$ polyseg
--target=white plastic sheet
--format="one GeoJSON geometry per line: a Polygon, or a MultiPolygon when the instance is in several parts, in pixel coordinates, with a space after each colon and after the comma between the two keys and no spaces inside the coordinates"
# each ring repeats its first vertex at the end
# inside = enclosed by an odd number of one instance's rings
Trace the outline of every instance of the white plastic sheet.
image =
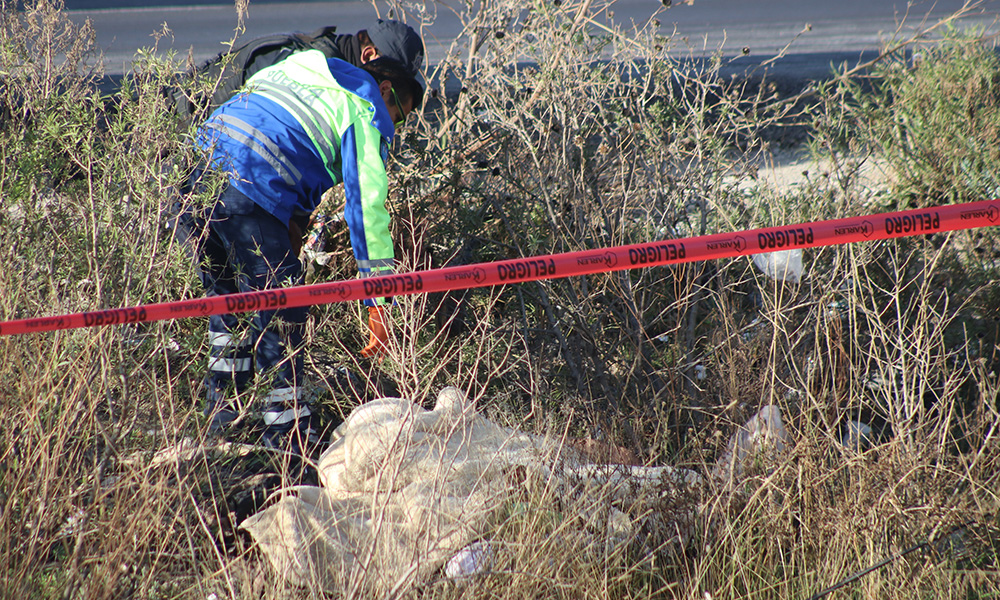
{"type": "MultiPolygon", "coordinates": [[[[582,524],[612,543],[632,541],[640,524],[615,506],[635,505],[637,498],[663,498],[704,482],[694,471],[677,468],[592,464],[560,442],[499,426],[477,413],[461,391],[448,387],[440,393],[433,412],[400,398],[385,398],[359,406],[338,429],[331,446],[319,460],[320,485],[289,488],[278,501],[240,524],[249,532],[277,572],[292,584],[334,592],[385,595],[444,574],[458,578],[491,569],[496,548],[487,542],[498,512],[526,480],[545,480],[546,485],[589,498],[575,514],[582,524]]],[[[751,444],[760,437],[751,432],[745,441],[733,440],[734,462],[745,454],[743,443],[751,444]]],[[[758,422],[767,427],[781,420],[774,407],[758,422]]],[[[674,518],[644,510],[646,518],[674,518]]],[[[673,524],[669,530],[683,532],[684,528],[673,524]]]]}

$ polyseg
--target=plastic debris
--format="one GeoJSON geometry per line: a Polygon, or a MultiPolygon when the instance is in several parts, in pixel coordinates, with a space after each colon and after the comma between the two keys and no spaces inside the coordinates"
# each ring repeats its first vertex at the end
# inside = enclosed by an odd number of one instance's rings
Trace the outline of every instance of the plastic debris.
{"type": "Polygon", "coordinates": [[[719,479],[734,482],[741,478],[746,464],[763,455],[773,457],[784,451],[789,439],[788,433],[784,427],[780,409],[773,405],[765,405],[734,434],[727,449],[719,459],[713,473],[719,479]]]}
{"type": "MultiPolygon", "coordinates": [[[[249,533],[271,565],[289,584],[334,591],[349,585],[365,590],[367,596],[382,596],[429,581],[443,574],[456,584],[495,570],[495,542],[484,540],[512,493],[532,485],[543,485],[557,493],[563,507],[577,515],[575,526],[562,528],[565,539],[594,539],[613,552],[628,549],[646,528],[677,533],[670,543],[684,547],[695,531],[694,508],[663,514],[651,507],[679,501],[705,481],[698,472],[671,466],[645,466],[595,462],[560,438],[551,438],[502,427],[477,412],[475,405],[462,390],[451,387],[440,391],[433,411],[404,398],[380,398],[358,406],[333,433],[330,446],[317,461],[318,485],[299,485],[283,489],[275,501],[241,522],[240,529],[249,533]]],[[[781,450],[788,440],[777,406],[764,406],[736,435],[713,475],[730,477],[743,471],[744,463],[781,450]]]]}
{"type": "Polygon", "coordinates": [[[800,282],[803,271],[802,259],[804,254],[801,248],[754,255],[753,262],[767,277],[778,280],[795,283],[800,282]]]}
{"type": "Polygon", "coordinates": [[[313,219],[313,226],[306,238],[303,248],[314,253],[322,253],[325,249],[325,232],[327,224],[327,217],[322,214],[317,214],[313,219]]]}
{"type": "Polygon", "coordinates": [[[471,543],[464,547],[448,560],[445,566],[445,573],[448,578],[455,580],[461,580],[487,573],[492,569],[494,558],[494,552],[492,546],[488,541],[482,540],[471,543]]]}
{"type": "MultiPolygon", "coordinates": [[[[493,550],[482,542],[513,492],[530,482],[545,482],[576,510],[583,528],[572,532],[602,531],[602,539],[626,547],[636,539],[644,521],[627,517],[621,508],[648,516],[651,509],[636,498],[658,503],[679,498],[703,479],[697,473],[669,466],[643,467],[595,463],[557,437],[539,436],[500,426],[477,412],[474,403],[458,388],[445,388],[439,393],[433,411],[404,398],[380,398],[358,406],[335,431],[317,466],[319,485],[302,485],[283,489],[279,499],[241,522],[240,529],[249,533],[272,566],[290,585],[312,586],[332,592],[350,584],[366,590],[366,597],[386,596],[393,590],[428,582],[442,573],[463,576],[491,568],[493,550]]],[[[689,514],[670,515],[670,526],[686,539],[689,514]]]]}

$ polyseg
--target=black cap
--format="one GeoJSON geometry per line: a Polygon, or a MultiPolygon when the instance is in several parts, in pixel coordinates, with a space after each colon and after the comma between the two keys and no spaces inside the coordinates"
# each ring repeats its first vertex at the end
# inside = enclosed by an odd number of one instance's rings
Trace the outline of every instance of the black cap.
{"type": "Polygon", "coordinates": [[[400,62],[412,76],[417,77],[423,62],[424,52],[422,40],[415,30],[409,26],[399,21],[378,19],[372,26],[367,28],[367,34],[377,49],[380,56],[394,59],[400,62]]]}

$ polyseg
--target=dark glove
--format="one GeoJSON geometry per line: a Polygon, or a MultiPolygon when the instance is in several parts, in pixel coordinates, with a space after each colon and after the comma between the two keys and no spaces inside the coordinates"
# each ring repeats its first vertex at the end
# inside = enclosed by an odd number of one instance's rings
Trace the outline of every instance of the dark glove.
{"type": "Polygon", "coordinates": [[[300,255],[303,243],[303,232],[301,227],[297,224],[295,220],[290,220],[288,226],[289,241],[291,246],[292,252],[294,257],[299,257],[300,255]]]}
{"type": "Polygon", "coordinates": [[[379,307],[369,307],[369,320],[370,340],[368,344],[360,353],[361,356],[367,358],[374,357],[382,354],[387,350],[388,334],[386,326],[386,309],[383,305],[379,307]]]}

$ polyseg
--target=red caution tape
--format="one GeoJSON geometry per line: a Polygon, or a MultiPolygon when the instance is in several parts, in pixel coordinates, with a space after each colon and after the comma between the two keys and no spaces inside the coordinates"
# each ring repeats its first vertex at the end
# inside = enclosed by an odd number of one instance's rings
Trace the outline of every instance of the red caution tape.
{"type": "Polygon", "coordinates": [[[1000,225],[1000,200],[978,202],[712,235],[445,268],[346,281],[342,281],[82,313],[0,322],[0,335],[154,321],[178,318],[324,304],[384,296],[395,296],[472,288],[740,256],[799,248],[818,247],[1000,225]]]}

